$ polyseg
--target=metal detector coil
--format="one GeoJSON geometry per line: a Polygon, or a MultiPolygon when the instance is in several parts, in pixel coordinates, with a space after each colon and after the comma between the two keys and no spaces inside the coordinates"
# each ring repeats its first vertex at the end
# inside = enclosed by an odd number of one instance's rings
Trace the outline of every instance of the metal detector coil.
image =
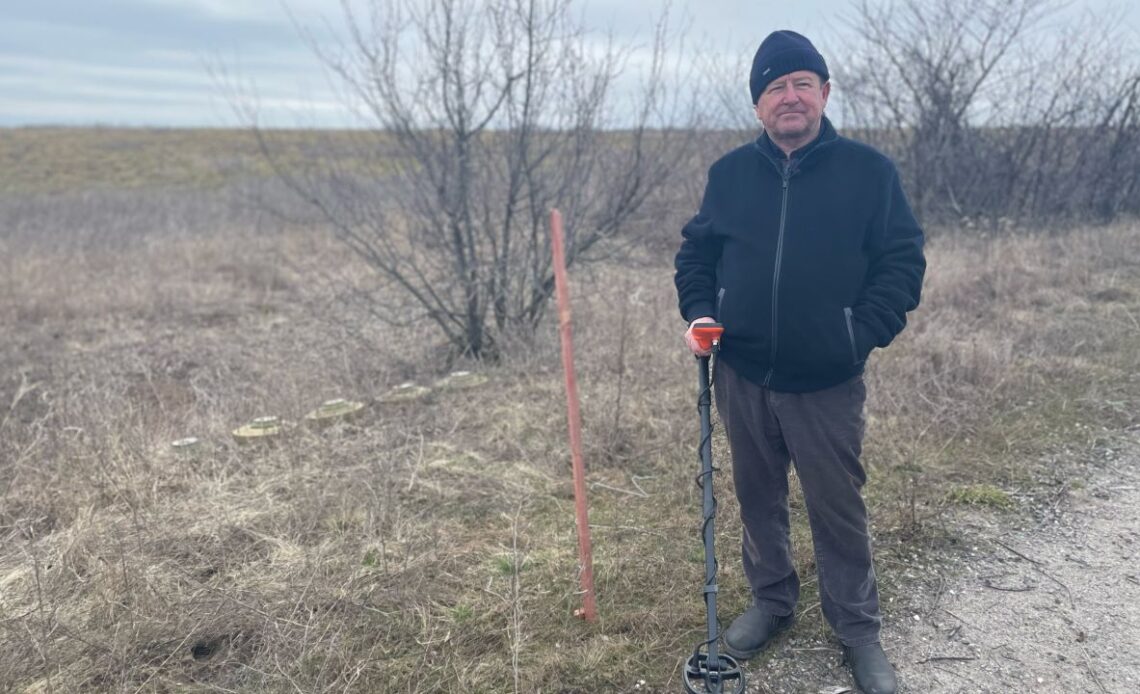
{"type": "Polygon", "coordinates": [[[700,650],[692,655],[687,662],[683,673],[685,690],[690,694],[705,694],[713,692],[741,694],[745,691],[746,683],[744,673],[735,659],[725,654],[717,654],[718,663],[716,667],[710,667],[707,650],[703,650],[705,644],[701,644],[700,650]]]}
{"type": "MultiPolygon", "coordinates": [[[[698,357],[699,375],[698,412],[700,417],[701,435],[699,450],[701,471],[695,480],[703,495],[703,514],[702,535],[705,553],[706,579],[703,592],[706,608],[708,638],[695,648],[683,671],[683,680],[686,692],[693,694],[742,694],[746,687],[746,679],[743,671],[735,659],[720,652],[719,643],[721,636],[716,611],[716,598],[718,590],[716,579],[717,566],[714,548],[714,522],[717,503],[713,493],[712,477],[714,470],[712,463],[711,386],[709,370],[710,356],[698,357]]],[[[720,323],[699,323],[692,326],[692,334],[700,347],[715,353],[719,350],[720,340],[724,329],[720,323]]]]}

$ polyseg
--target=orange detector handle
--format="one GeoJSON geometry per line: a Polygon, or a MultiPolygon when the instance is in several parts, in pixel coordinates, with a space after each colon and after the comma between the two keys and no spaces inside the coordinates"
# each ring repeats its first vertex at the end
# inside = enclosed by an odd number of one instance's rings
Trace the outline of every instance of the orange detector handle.
{"type": "Polygon", "coordinates": [[[704,350],[710,350],[719,345],[720,339],[724,331],[724,326],[720,323],[699,323],[692,326],[692,335],[700,347],[704,350]]]}

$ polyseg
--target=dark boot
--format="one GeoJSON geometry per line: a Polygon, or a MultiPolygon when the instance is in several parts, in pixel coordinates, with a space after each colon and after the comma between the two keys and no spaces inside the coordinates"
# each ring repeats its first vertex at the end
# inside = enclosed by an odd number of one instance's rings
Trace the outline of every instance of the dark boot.
{"type": "Polygon", "coordinates": [[[770,644],[774,637],[791,627],[794,622],[794,615],[782,616],[773,615],[760,607],[754,606],[736,618],[725,633],[723,638],[726,653],[738,660],[747,660],[757,654],[770,644]]]}
{"type": "Polygon", "coordinates": [[[864,694],[895,694],[897,686],[894,670],[888,660],[879,642],[855,647],[843,647],[844,662],[850,668],[857,688],[864,694]]]}

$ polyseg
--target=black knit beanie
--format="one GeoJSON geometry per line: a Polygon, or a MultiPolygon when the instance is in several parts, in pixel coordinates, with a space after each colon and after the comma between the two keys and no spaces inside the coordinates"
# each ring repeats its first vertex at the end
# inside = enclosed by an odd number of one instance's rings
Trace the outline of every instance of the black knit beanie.
{"type": "Polygon", "coordinates": [[[800,70],[809,70],[818,74],[825,83],[830,77],[824,58],[807,38],[800,34],[789,30],[780,30],[771,33],[760,45],[753,60],[749,83],[753,105],[757,102],[764,89],[774,80],[789,73],[800,70]]]}

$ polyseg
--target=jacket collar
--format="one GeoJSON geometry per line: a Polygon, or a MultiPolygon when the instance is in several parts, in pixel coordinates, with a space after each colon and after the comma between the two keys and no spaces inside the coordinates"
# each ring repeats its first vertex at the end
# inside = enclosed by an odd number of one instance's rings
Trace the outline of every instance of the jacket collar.
{"type": "Polygon", "coordinates": [[[762,133],[757,139],[755,143],[760,152],[778,166],[783,167],[785,163],[790,161],[801,162],[807,154],[823,145],[830,144],[839,138],[838,134],[827,117],[823,116],[819,133],[815,139],[802,147],[795,150],[788,156],[774,144],[766,132],[762,133]]]}

